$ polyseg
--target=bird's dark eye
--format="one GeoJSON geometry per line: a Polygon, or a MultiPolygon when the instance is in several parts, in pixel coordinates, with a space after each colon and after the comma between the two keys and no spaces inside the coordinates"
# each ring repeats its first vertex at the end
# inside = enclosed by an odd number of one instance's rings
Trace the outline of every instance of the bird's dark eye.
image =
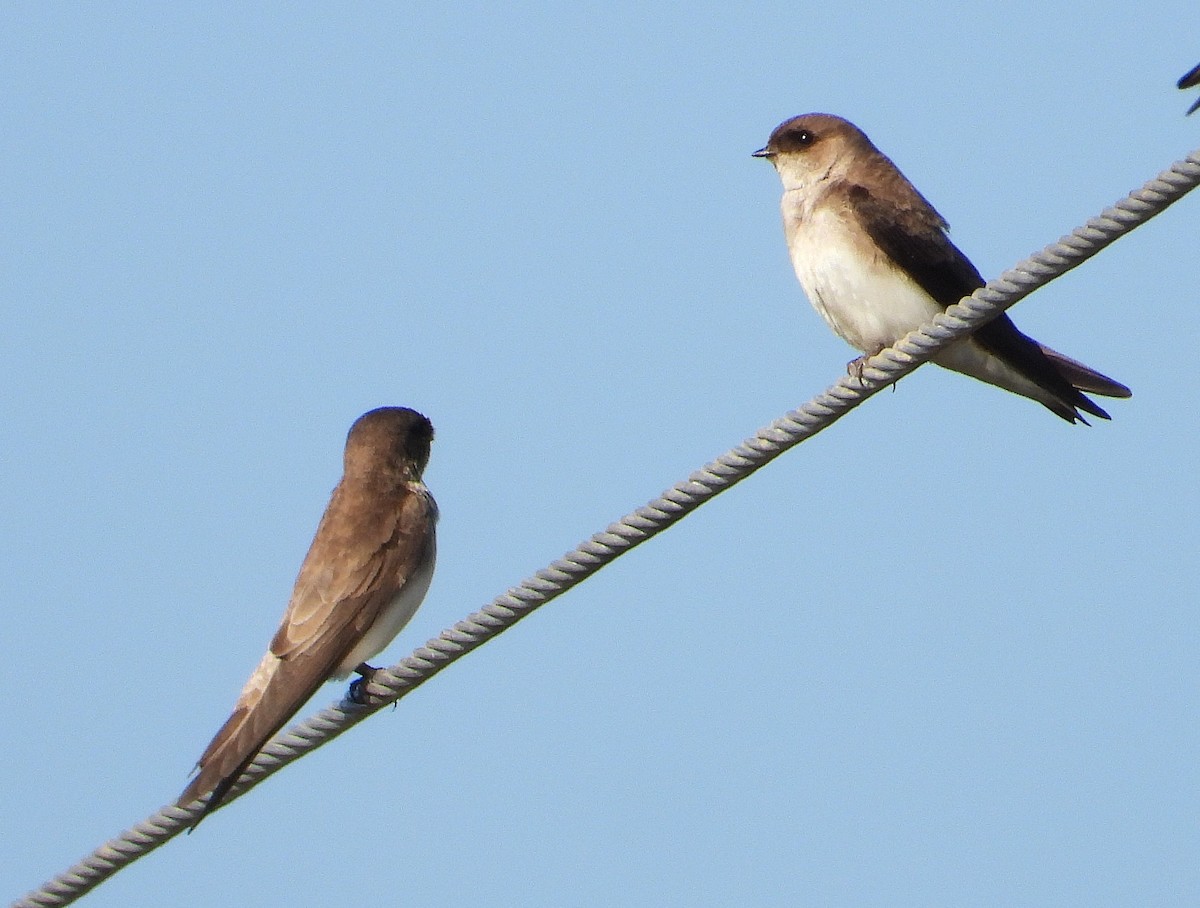
{"type": "Polygon", "coordinates": [[[795,140],[798,146],[805,147],[811,145],[815,138],[811,132],[805,129],[802,129],[795,134],[795,140]]]}

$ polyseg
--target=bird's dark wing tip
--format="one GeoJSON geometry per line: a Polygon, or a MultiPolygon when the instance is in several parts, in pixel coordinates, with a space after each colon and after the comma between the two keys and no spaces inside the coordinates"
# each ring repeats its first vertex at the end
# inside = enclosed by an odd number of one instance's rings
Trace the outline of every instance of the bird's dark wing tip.
{"type": "MultiPolygon", "coordinates": [[[[1177,87],[1182,90],[1200,86],[1200,65],[1197,65],[1178,80],[1177,87]]],[[[1200,100],[1197,100],[1189,109],[1186,115],[1190,115],[1198,109],[1200,109],[1200,100]]]]}

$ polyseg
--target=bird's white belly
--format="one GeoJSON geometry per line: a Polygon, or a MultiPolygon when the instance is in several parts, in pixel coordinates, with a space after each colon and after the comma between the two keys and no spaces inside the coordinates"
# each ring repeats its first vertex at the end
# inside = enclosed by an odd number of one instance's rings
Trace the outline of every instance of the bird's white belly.
{"type": "Polygon", "coordinates": [[[329,680],[340,680],[345,677],[359,665],[371,659],[385,649],[411,619],[421,604],[430,586],[436,562],[436,535],[434,527],[437,520],[438,512],[436,503],[422,482],[409,483],[411,490],[425,496],[430,520],[426,542],[425,556],[420,564],[406,580],[397,594],[385,605],[376,619],[353,648],[335,669],[329,680]]]}
{"type": "MultiPolygon", "coordinates": [[[[411,619],[421,604],[429,588],[434,570],[434,559],[432,552],[428,563],[410,577],[399,592],[383,609],[375,621],[331,676],[331,680],[340,680],[345,677],[359,665],[371,659],[385,649],[411,619]]],[[[432,538],[429,547],[434,545],[432,538]]]]}
{"type": "Polygon", "coordinates": [[[838,335],[860,351],[872,353],[891,345],[910,331],[919,327],[943,309],[918,285],[863,236],[856,237],[837,213],[816,212],[802,221],[790,217],[785,203],[784,217],[790,255],[796,275],[812,305],[838,335]]]}

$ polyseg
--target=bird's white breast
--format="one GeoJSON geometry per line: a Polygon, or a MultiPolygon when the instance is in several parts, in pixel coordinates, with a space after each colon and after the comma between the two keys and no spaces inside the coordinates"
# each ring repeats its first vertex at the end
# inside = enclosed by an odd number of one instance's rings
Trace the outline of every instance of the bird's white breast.
{"type": "Polygon", "coordinates": [[[797,277],[812,305],[840,337],[862,352],[873,353],[890,345],[943,309],[882,252],[842,206],[829,203],[814,205],[805,190],[790,190],[783,194],[781,208],[790,256],[797,277]]]}

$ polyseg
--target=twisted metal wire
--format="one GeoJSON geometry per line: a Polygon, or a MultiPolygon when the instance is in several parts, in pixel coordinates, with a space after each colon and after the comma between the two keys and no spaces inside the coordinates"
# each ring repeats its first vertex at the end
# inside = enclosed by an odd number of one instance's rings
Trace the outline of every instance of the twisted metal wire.
{"type": "MultiPolygon", "coordinates": [[[[587,578],[629,550],[656,535],[791,448],[824,429],[883,388],[902,378],[950,343],[991,320],[1035,290],[1073,268],[1157,214],[1200,184],[1200,153],[1200,148],[1057,242],[1052,243],[864,363],[861,377],[846,375],[812,400],[766,427],[642,507],[625,516],[426,643],[396,665],[376,673],[360,690],[364,703],[344,701],[283,732],[257,756],[225,801],[232,801],[287,764],[334,738],[376,711],[406,695],[452,663],[587,578]]],[[[69,904],[132,862],[179,834],[198,814],[204,798],[185,808],[169,805],[100,847],[81,861],[12,904],[16,908],[55,908],[69,904]]]]}

